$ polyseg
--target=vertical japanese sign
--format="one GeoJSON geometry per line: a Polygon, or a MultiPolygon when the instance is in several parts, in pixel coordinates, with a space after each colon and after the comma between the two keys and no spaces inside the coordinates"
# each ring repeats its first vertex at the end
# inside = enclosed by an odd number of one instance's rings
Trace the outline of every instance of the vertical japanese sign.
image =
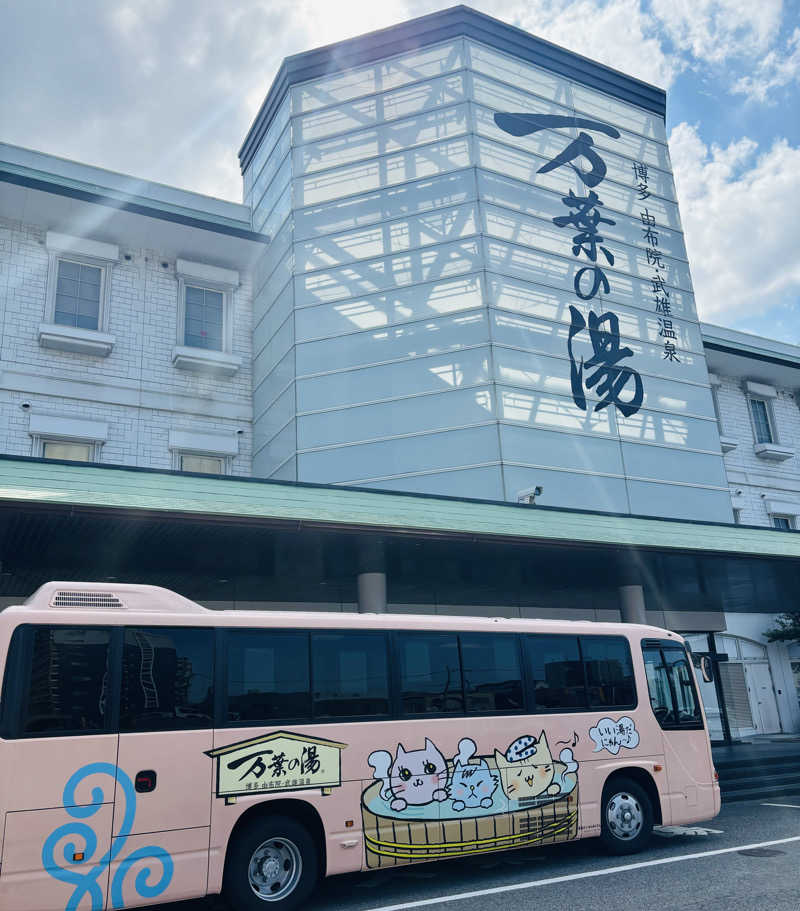
{"type": "MultiPolygon", "coordinates": [[[[675,343],[677,336],[671,316],[670,296],[665,279],[666,268],[659,250],[659,235],[655,217],[647,207],[639,211],[646,248],[647,264],[654,269],[651,278],[652,292],[659,325],[659,336],[664,340],[663,359],[680,364],[675,343]]],[[[650,197],[647,165],[642,162],[634,162],[633,167],[635,189],[638,194],[637,199],[642,202],[650,197]]]]}
{"type": "MultiPolygon", "coordinates": [[[[493,118],[500,129],[516,137],[529,135],[544,130],[575,128],[581,132],[563,150],[538,170],[542,175],[563,166],[569,166],[586,189],[585,195],[578,195],[571,189],[561,200],[567,212],[551,219],[558,228],[573,228],[572,253],[580,262],[582,256],[592,265],[582,265],[576,272],[573,285],[575,295],[583,302],[611,293],[611,283],[602,266],[614,264],[614,254],[607,247],[601,231],[602,225],[614,225],[615,221],[602,215],[603,202],[595,190],[606,176],[607,166],[588,131],[603,134],[615,140],[621,135],[614,127],[585,118],[556,115],[517,113],[496,113],[493,118]],[[575,163],[582,159],[590,167],[584,168],[575,163]]],[[[612,310],[598,313],[590,309],[587,319],[577,307],[569,305],[571,320],[567,344],[570,366],[571,391],[574,404],[583,411],[587,410],[586,390],[593,391],[598,398],[593,411],[599,411],[613,405],[626,417],[635,414],[642,406],[644,390],[641,375],[629,364],[621,363],[633,357],[632,348],[620,345],[619,318],[612,310]],[[575,357],[574,343],[586,331],[593,352],[588,359],[575,357]]]]}

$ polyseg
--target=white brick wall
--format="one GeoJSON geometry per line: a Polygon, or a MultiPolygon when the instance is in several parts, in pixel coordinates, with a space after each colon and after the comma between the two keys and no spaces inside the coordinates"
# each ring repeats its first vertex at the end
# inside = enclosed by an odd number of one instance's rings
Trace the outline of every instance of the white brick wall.
{"type": "Polygon", "coordinates": [[[755,455],[754,448],[755,441],[742,379],[721,376],[717,392],[723,436],[737,440],[737,447],[724,456],[727,475],[736,508],[741,508],[741,523],[756,525],[771,525],[766,503],[773,500],[796,505],[796,514],[800,517],[800,409],[791,390],[778,389],[778,397],[770,400],[777,444],[794,449],[795,455],[780,463],[769,462],[755,455]]]}
{"type": "Polygon", "coordinates": [[[237,475],[251,474],[252,425],[251,332],[252,317],[251,284],[247,275],[233,295],[233,353],[242,358],[242,366],[232,379],[205,376],[174,368],[170,358],[177,341],[178,290],[174,263],[153,250],[121,248],[121,261],[113,266],[108,327],[116,342],[110,355],[106,358],[43,348],[38,343],[38,326],[44,321],[48,264],[44,227],[20,224],[0,219],[0,367],[0,452],[30,456],[33,445],[28,430],[29,413],[19,407],[23,401],[31,402],[31,411],[108,421],[110,435],[101,452],[102,462],[170,469],[169,428],[202,431],[244,432],[238,436],[240,454],[233,460],[232,472],[237,475]]]}

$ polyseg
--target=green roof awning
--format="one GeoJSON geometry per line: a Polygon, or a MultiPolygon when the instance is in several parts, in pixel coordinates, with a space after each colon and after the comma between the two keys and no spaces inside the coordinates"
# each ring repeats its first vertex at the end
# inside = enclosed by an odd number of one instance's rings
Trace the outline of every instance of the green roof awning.
{"type": "Polygon", "coordinates": [[[0,506],[65,507],[109,512],[146,513],[226,520],[261,520],[271,524],[412,533],[503,540],[597,545],[781,557],[800,557],[800,533],[760,527],[704,523],[551,508],[499,502],[242,478],[207,476],[143,469],[92,465],[0,456],[0,506]]]}

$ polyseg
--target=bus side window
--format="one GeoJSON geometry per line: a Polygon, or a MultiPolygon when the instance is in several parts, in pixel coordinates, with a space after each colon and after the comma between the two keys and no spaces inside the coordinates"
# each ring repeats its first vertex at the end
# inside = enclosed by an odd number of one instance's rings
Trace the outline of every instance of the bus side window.
{"type": "Polygon", "coordinates": [[[397,634],[397,649],[399,664],[401,715],[434,714],[462,714],[464,709],[462,682],[457,635],[453,633],[429,633],[403,632],[397,634]]]}
{"type": "Polygon", "coordinates": [[[518,639],[517,635],[477,633],[465,633],[460,636],[466,706],[467,713],[520,712],[523,708],[523,688],[518,639]]]}
{"type": "Polygon", "coordinates": [[[227,631],[227,705],[225,720],[226,724],[263,723],[310,720],[311,712],[309,658],[309,633],[302,630],[232,629],[227,631]]]}
{"type": "Polygon", "coordinates": [[[530,711],[581,711],[586,709],[586,696],[583,664],[581,660],[577,636],[538,634],[526,635],[526,660],[535,702],[530,711]]]}
{"type": "Polygon", "coordinates": [[[693,674],[684,651],[678,648],[664,649],[665,661],[672,684],[676,705],[677,720],[679,724],[684,725],[695,726],[702,723],[702,718],[695,688],[693,674]]]}
{"type": "Polygon", "coordinates": [[[623,637],[593,635],[580,638],[581,652],[585,667],[589,701],[589,707],[593,709],[618,708],[634,708],[637,702],[631,653],[628,640],[623,637]]]}
{"type": "Polygon", "coordinates": [[[390,711],[390,701],[387,641],[385,634],[380,632],[349,630],[345,632],[313,632],[312,640],[313,715],[315,719],[342,717],[387,717],[390,711]]]}
{"type": "Polygon", "coordinates": [[[210,629],[153,626],[127,628],[124,635],[120,713],[120,732],[200,729],[212,727],[214,656],[214,631],[210,629]]]}
{"type": "Polygon", "coordinates": [[[111,696],[111,631],[107,628],[51,625],[17,627],[13,635],[9,660],[10,667],[18,648],[25,659],[21,669],[21,715],[17,736],[73,735],[108,732],[111,696]]]}
{"type": "Polygon", "coordinates": [[[643,651],[648,688],[651,707],[656,718],[662,727],[674,726],[676,721],[667,671],[660,648],[645,648],[643,651]]]}

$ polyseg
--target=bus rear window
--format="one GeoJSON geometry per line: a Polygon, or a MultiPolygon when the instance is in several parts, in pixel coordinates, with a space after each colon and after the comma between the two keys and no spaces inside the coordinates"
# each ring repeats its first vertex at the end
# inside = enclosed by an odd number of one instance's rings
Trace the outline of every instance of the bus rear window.
{"type": "Polygon", "coordinates": [[[109,662],[111,635],[109,629],[48,625],[16,629],[11,650],[22,649],[26,655],[19,731],[23,736],[93,733],[107,731],[107,711],[110,698],[110,673],[109,662]]]}

